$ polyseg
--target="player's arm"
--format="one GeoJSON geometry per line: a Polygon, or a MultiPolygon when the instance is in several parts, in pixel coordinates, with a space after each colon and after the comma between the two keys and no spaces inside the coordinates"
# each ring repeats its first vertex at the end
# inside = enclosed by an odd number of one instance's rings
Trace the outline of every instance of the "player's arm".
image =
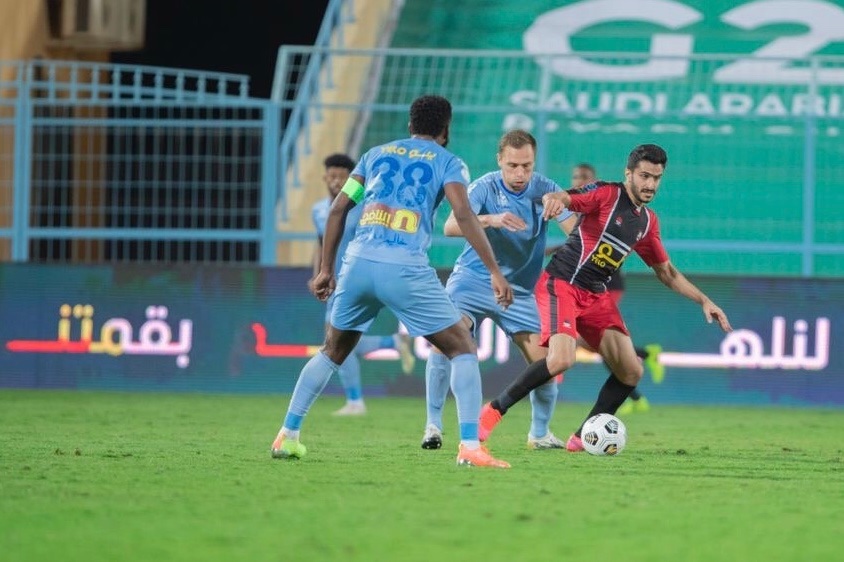
{"type": "MultiPolygon", "coordinates": [[[[480,214],[476,215],[479,222],[482,228],[502,228],[513,232],[527,229],[525,221],[516,215],[510,212],[496,214],[480,214]]],[[[464,235],[452,211],[445,223],[444,228],[444,235],[452,237],[459,237],[464,235]]]]}
{"type": "Polygon", "coordinates": [[[450,182],[444,185],[445,195],[452,207],[452,214],[462,234],[474,249],[491,274],[493,289],[498,303],[503,306],[508,306],[512,303],[513,297],[512,288],[503,276],[497,263],[493,250],[477,216],[471,207],[466,191],[465,185],[457,182],[450,182]]]}
{"type": "Polygon", "coordinates": [[[364,189],[363,185],[364,177],[357,175],[351,175],[341,191],[334,200],[330,208],[326,223],[322,246],[321,262],[319,272],[314,280],[312,291],[320,300],[326,300],[334,289],[335,284],[334,275],[334,267],[337,251],[345,226],[346,219],[349,212],[355,205],[363,199],[364,189]]]}
{"type": "Polygon", "coordinates": [[[570,206],[572,199],[572,195],[565,191],[557,191],[544,194],[542,198],[543,208],[543,219],[548,220],[560,214],[566,208],[570,206]]]}
{"type": "Polygon", "coordinates": [[[318,235],[317,242],[315,245],[312,257],[312,274],[311,278],[308,282],[309,288],[312,288],[313,281],[319,273],[321,264],[321,260],[323,244],[322,237],[318,235]]]}
{"type": "MultiPolygon", "coordinates": [[[[574,229],[577,223],[579,217],[575,214],[571,214],[571,215],[558,222],[558,226],[566,236],[569,236],[574,229]]],[[[556,251],[564,246],[564,244],[557,244],[559,245],[550,246],[545,249],[544,255],[547,256],[553,255],[556,251]]]]}
{"type": "Polygon", "coordinates": [[[707,322],[717,321],[722,330],[729,332],[732,328],[725,313],[697,287],[682,274],[670,261],[662,262],[651,266],[660,281],[675,292],[699,304],[702,308],[707,322]]]}

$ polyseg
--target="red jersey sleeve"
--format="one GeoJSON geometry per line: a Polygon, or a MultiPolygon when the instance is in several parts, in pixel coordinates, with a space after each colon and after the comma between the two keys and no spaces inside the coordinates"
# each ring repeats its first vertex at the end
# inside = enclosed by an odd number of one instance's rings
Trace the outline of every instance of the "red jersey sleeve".
{"type": "Polygon", "coordinates": [[[587,213],[594,212],[599,209],[602,205],[611,204],[617,197],[618,188],[613,184],[604,184],[592,190],[584,192],[577,190],[569,190],[571,201],[567,208],[572,211],[580,213],[587,213]]]}
{"type": "Polygon", "coordinates": [[[646,210],[650,217],[650,223],[647,231],[640,241],[635,244],[633,248],[636,252],[649,267],[659,264],[667,262],[669,257],[662,243],[658,219],[656,213],[649,209],[646,210]]]}

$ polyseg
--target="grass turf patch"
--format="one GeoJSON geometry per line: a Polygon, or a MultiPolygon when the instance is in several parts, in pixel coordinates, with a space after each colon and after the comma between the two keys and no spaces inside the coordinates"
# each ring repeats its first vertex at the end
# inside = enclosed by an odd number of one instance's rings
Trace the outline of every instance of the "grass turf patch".
{"type": "MultiPolygon", "coordinates": [[[[269,449],[289,400],[284,396],[258,396],[36,391],[0,391],[0,550],[5,560],[205,560],[350,560],[591,560],[614,557],[628,562],[662,560],[834,560],[840,555],[840,514],[844,504],[844,413],[834,410],[655,406],[650,413],[627,416],[628,446],[618,458],[526,449],[530,405],[518,404],[498,427],[489,443],[495,455],[512,463],[510,471],[456,467],[457,426],[453,400],[446,403],[444,449],[429,452],[419,447],[425,420],[424,402],[418,399],[370,398],[366,417],[340,418],[329,415],[343,400],[330,396],[321,397],[305,421],[301,435],[309,454],[300,461],[270,460],[269,449]]],[[[587,405],[559,403],[551,428],[564,440],[588,410],[587,405]]]]}

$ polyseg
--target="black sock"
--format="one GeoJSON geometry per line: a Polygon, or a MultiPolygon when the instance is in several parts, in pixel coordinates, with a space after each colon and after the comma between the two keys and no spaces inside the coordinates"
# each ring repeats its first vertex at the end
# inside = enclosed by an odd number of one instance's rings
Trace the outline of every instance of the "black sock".
{"type": "MultiPolygon", "coordinates": [[[[600,391],[594,406],[585,419],[588,419],[596,414],[603,413],[615,414],[617,410],[635,388],[620,381],[614,374],[610,374],[600,391]]],[[[574,434],[581,437],[583,423],[574,434]]]]}
{"type": "Polygon", "coordinates": [[[639,347],[635,347],[634,349],[635,351],[637,356],[642,359],[646,359],[649,355],[649,353],[643,348],[639,347]]]}
{"type": "Polygon", "coordinates": [[[502,415],[506,413],[509,408],[529,394],[530,391],[546,383],[552,376],[548,369],[546,359],[542,359],[531,364],[495,399],[491,403],[492,407],[499,411],[502,415]]]}
{"type": "Polygon", "coordinates": [[[629,394],[630,399],[636,401],[643,397],[642,396],[638,389],[634,387],[633,391],[629,394]]]}

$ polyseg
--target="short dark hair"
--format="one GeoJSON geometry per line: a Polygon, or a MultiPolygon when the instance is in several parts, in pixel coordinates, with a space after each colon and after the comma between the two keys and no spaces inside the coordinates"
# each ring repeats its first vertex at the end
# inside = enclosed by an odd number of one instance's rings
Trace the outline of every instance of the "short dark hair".
{"type": "Polygon", "coordinates": [[[642,144],[633,149],[628,158],[627,165],[628,170],[634,170],[640,161],[645,161],[659,165],[667,166],[667,154],[664,149],[654,144],[642,144]]]}
{"type": "Polygon", "coordinates": [[[449,101],[444,97],[437,95],[422,95],[413,101],[410,108],[410,130],[411,134],[429,135],[435,137],[443,133],[451,122],[452,114],[452,107],[449,101]]]}
{"type": "Polygon", "coordinates": [[[590,164],[585,162],[582,162],[578,164],[573,167],[585,170],[589,172],[593,177],[596,176],[596,170],[594,166],[590,164]]]}
{"type": "Polygon", "coordinates": [[[523,147],[526,145],[530,145],[536,152],[537,143],[535,138],[527,131],[519,129],[513,129],[503,134],[499,141],[498,150],[499,154],[503,151],[505,147],[510,147],[518,149],[523,147]]]}
{"type": "Polygon", "coordinates": [[[325,158],[323,164],[326,169],[334,167],[345,168],[350,172],[355,168],[355,163],[348,155],[341,153],[336,153],[330,155],[325,158]]]}

